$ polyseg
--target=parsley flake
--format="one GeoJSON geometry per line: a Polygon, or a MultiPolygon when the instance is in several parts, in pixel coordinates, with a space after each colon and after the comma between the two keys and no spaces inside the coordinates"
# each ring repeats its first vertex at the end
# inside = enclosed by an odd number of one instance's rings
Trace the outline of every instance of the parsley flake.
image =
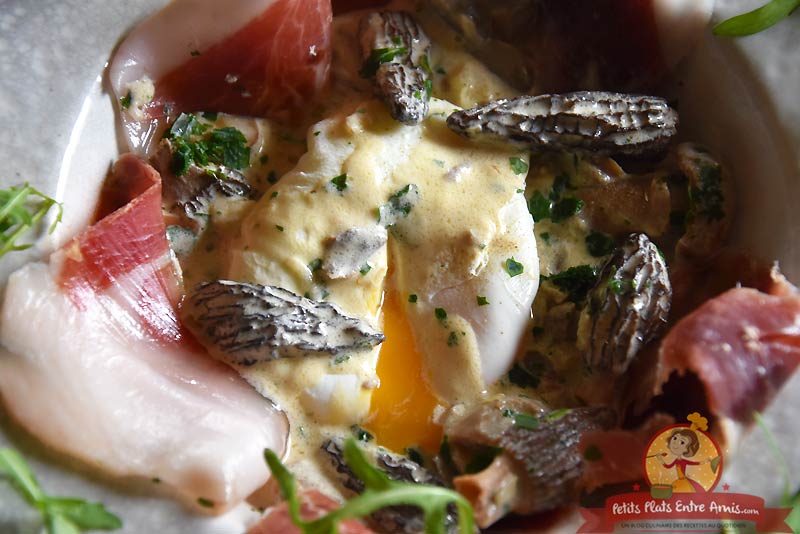
{"type": "Polygon", "coordinates": [[[120,98],[120,104],[123,109],[129,109],[132,103],[132,92],[130,91],[129,90],[125,97],[120,98]]]}
{"type": "Polygon", "coordinates": [[[489,303],[488,299],[484,296],[477,295],[477,305],[480,306],[484,306],[489,304],[489,303]]]}
{"type": "Polygon", "coordinates": [[[509,160],[512,171],[517,175],[527,174],[529,168],[528,164],[524,160],[519,157],[511,157],[509,160]]]}
{"type": "Polygon", "coordinates": [[[417,303],[418,301],[418,296],[415,294],[409,294],[408,298],[408,302],[411,303],[417,303]]]}
{"type": "Polygon", "coordinates": [[[524,272],[524,265],[518,262],[512,257],[505,260],[505,268],[510,277],[516,277],[524,272]]]}
{"type": "Polygon", "coordinates": [[[330,182],[339,192],[343,192],[344,190],[348,188],[347,181],[348,177],[346,173],[344,173],[330,180],[330,182]]]}
{"type": "Polygon", "coordinates": [[[364,63],[359,73],[361,77],[366,78],[373,77],[382,64],[392,62],[397,57],[408,53],[407,47],[402,46],[392,47],[374,49],[368,58],[364,63]]]}

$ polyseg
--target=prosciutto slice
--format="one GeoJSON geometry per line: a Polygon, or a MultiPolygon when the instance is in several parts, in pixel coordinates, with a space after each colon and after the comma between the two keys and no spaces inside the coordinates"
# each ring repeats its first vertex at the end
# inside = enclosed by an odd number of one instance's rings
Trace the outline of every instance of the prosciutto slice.
{"type": "Polygon", "coordinates": [[[180,112],[218,111],[241,115],[286,118],[313,99],[327,81],[331,58],[330,47],[331,0],[238,0],[223,2],[216,0],[175,0],[134,28],[120,45],[110,65],[109,74],[113,90],[121,106],[121,115],[131,150],[140,154],[145,152],[162,127],[180,112]]]}
{"type": "Polygon", "coordinates": [[[742,287],[731,289],[719,296],[710,300],[685,317],[674,326],[662,342],[659,358],[658,383],[665,384],[674,370],[677,374],[693,373],[700,379],[708,406],[713,414],[744,422],[752,421],[753,412],[763,410],[800,363],[800,297],[795,289],[774,269],[771,282],[764,292],[751,288],[742,287]]]}
{"type": "MultiPolygon", "coordinates": [[[[288,430],[285,417],[248,386],[235,372],[209,358],[184,332],[177,320],[176,304],[181,292],[180,275],[170,255],[160,214],[161,185],[156,171],[130,154],[117,162],[111,182],[134,197],[54,254],[49,264],[32,263],[11,275],[3,303],[0,342],[9,352],[0,355],[0,394],[10,415],[43,443],[113,475],[156,478],[174,490],[184,501],[214,513],[221,512],[242,501],[270,477],[262,456],[264,447],[285,453],[288,430]]],[[[126,201],[121,192],[116,203],[126,201]]]]}

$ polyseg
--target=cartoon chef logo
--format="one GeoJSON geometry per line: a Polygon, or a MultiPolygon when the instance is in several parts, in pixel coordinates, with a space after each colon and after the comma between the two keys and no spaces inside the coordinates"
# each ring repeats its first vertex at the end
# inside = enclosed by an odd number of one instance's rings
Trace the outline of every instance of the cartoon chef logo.
{"type": "Polygon", "coordinates": [[[690,424],[680,424],[666,427],[653,437],[647,447],[643,461],[645,474],[651,489],[652,498],[668,499],[675,493],[703,493],[712,491],[720,479],[722,470],[722,458],[720,449],[713,439],[707,434],[708,422],[706,418],[695,412],[686,417],[690,424]]]}

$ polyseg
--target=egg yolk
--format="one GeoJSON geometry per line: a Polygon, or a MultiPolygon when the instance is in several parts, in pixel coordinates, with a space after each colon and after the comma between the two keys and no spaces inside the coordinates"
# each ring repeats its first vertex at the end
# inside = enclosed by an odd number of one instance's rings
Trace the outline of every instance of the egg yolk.
{"type": "Polygon", "coordinates": [[[376,436],[376,440],[380,445],[401,453],[408,447],[418,447],[427,453],[433,454],[438,450],[442,436],[441,427],[432,421],[433,411],[438,403],[437,399],[430,389],[424,376],[421,356],[416,347],[411,329],[397,294],[386,294],[383,307],[384,333],[386,337],[380,351],[376,370],[381,384],[372,395],[370,411],[365,427],[376,436]]]}

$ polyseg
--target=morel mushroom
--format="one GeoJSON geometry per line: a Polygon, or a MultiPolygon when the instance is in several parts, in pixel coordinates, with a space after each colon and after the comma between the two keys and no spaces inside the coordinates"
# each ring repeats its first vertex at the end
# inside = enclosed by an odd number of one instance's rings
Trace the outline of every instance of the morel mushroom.
{"type": "Polygon", "coordinates": [[[467,137],[481,138],[516,143],[535,150],[578,150],[610,154],[641,155],[662,151],[677,131],[678,115],[663,98],[596,91],[584,91],[564,94],[548,94],[497,100],[484,106],[455,112],[448,117],[447,124],[453,131],[467,137]]]}
{"type": "Polygon", "coordinates": [[[586,307],[582,310],[578,326],[578,348],[584,352],[587,365],[591,368],[608,370],[617,375],[623,374],[642,346],[655,337],[666,324],[671,303],[672,291],[666,264],[658,249],[645,234],[632,234],[623,246],[618,248],[602,269],[595,286],[590,290],[586,307]]]}
{"type": "Polygon", "coordinates": [[[347,316],[335,304],[310,300],[278,287],[219,280],[199,285],[182,304],[181,312],[187,326],[213,356],[232,364],[251,365],[257,362],[286,357],[295,357],[309,354],[327,354],[334,355],[368,349],[384,341],[385,336],[360,319],[347,316]]]}

